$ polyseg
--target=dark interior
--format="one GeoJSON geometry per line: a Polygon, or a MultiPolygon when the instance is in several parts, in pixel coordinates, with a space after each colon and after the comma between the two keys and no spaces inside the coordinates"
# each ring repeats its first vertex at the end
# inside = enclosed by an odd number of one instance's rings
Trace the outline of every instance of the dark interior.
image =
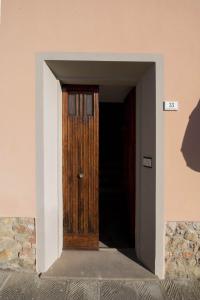
{"type": "Polygon", "coordinates": [[[99,128],[100,138],[99,142],[100,146],[100,188],[99,211],[100,215],[99,220],[100,247],[106,247],[122,249],[125,248],[134,248],[134,229],[131,224],[130,209],[130,198],[127,194],[126,173],[127,171],[125,165],[127,151],[126,146],[128,148],[126,134],[127,134],[126,125],[126,118],[125,116],[126,108],[124,103],[106,103],[100,102],[99,112],[99,128]]]}

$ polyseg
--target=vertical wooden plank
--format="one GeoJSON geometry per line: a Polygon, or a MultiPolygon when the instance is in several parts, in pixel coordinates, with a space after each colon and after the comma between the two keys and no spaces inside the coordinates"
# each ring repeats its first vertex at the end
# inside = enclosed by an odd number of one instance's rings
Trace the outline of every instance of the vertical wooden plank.
{"type": "Polygon", "coordinates": [[[78,171],[79,173],[78,165],[79,161],[78,163],[78,145],[77,147],[79,140],[79,121],[78,117],[79,111],[79,95],[80,94],[76,93],[76,99],[75,97],[76,104],[76,108],[75,127],[75,133],[74,131],[75,137],[75,152],[74,161],[75,169],[74,182],[75,186],[74,205],[74,211],[75,215],[74,222],[74,233],[77,234],[78,234],[78,171]]]}
{"type": "Polygon", "coordinates": [[[66,156],[66,137],[65,139],[66,131],[66,120],[65,116],[66,110],[66,91],[63,91],[62,96],[62,142],[63,146],[62,151],[62,171],[63,177],[62,175],[63,193],[63,222],[64,230],[65,232],[66,216],[66,162],[65,164],[66,159],[65,154],[66,156]]]}
{"type": "Polygon", "coordinates": [[[75,192],[76,188],[75,171],[75,157],[76,145],[76,141],[75,122],[75,118],[74,116],[70,116],[71,132],[70,134],[71,138],[70,137],[71,145],[71,167],[71,176],[70,181],[71,187],[70,202],[71,210],[70,212],[72,220],[71,219],[72,224],[72,228],[71,232],[74,233],[75,233],[75,217],[76,219],[75,212],[75,192]]]}
{"type": "Polygon", "coordinates": [[[92,192],[92,207],[91,211],[92,227],[92,231],[90,232],[94,233],[96,232],[95,220],[95,209],[96,203],[95,184],[95,176],[96,170],[95,172],[96,166],[95,154],[96,146],[96,138],[95,134],[96,128],[96,119],[95,102],[95,98],[93,94],[94,111],[93,124],[92,134],[93,138],[92,147],[92,165],[93,163],[92,178],[93,183],[92,192]]]}
{"type": "MultiPolygon", "coordinates": [[[[92,193],[92,166],[90,163],[88,166],[89,180],[88,178],[89,183],[88,190],[88,233],[92,232],[91,231],[91,218],[90,213],[91,209],[92,193]]],[[[88,154],[88,161],[91,162],[92,160],[92,150],[91,152],[92,144],[92,124],[93,120],[90,116],[89,118],[88,123],[88,135],[89,139],[88,154]]]]}
{"type": "Polygon", "coordinates": [[[71,120],[69,115],[68,117],[68,98],[69,94],[67,92],[67,102],[66,100],[67,106],[67,112],[66,110],[67,116],[67,140],[66,138],[67,146],[67,158],[66,156],[67,162],[67,199],[66,206],[67,230],[68,233],[72,233],[72,188],[73,190],[72,181],[72,139],[70,138],[72,134],[72,125],[71,120]]]}
{"type": "Polygon", "coordinates": [[[89,134],[90,136],[90,146],[89,144],[90,150],[90,166],[89,164],[90,172],[90,190],[89,209],[89,217],[88,219],[89,233],[93,233],[94,232],[93,228],[94,220],[94,216],[93,212],[94,208],[94,171],[94,134],[94,118],[93,116],[90,120],[89,134]]]}
{"type": "Polygon", "coordinates": [[[85,221],[86,207],[86,200],[87,194],[86,196],[87,190],[86,192],[87,187],[86,182],[87,184],[87,170],[86,153],[87,149],[86,148],[86,132],[85,125],[86,121],[85,110],[85,95],[83,92],[82,96],[82,100],[83,110],[82,119],[83,135],[82,139],[83,149],[83,170],[84,176],[82,180],[83,186],[82,185],[83,199],[83,212],[82,210],[83,216],[83,233],[86,233],[85,229],[85,225],[86,219],[85,221]]]}
{"type": "Polygon", "coordinates": [[[85,136],[84,140],[85,146],[85,155],[84,159],[85,165],[85,201],[85,217],[84,232],[87,233],[88,233],[88,216],[89,212],[88,208],[89,196],[89,187],[90,183],[89,172],[89,167],[90,163],[89,156],[89,147],[90,149],[89,140],[89,116],[87,115],[86,102],[86,94],[85,96],[84,110],[85,116],[85,120],[84,124],[85,130],[85,136]]]}
{"type": "MultiPolygon", "coordinates": [[[[77,145],[78,149],[78,163],[77,170],[78,175],[77,173],[78,177],[81,171],[81,162],[82,164],[81,157],[81,115],[80,117],[81,111],[81,102],[80,95],[78,95],[78,106],[79,110],[78,121],[78,141],[77,145]]],[[[77,209],[78,227],[78,235],[81,231],[81,214],[80,207],[81,189],[81,183],[79,177],[78,180],[78,194],[77,203],[78,211],[77,209]]]]}
{"type": "MultiPolygon", "coordinates": [[[[78,188],[79,192],[78,207],[78,231],[79,233],[83,233],[84,229],[84,189],[83,191],[84,185],[84,177],[78,179],[78,188]]],[[[83,174],[84,176],[83,163],[83,140],[84,136],[83,135],[83,120],[82,122],[83,114],[83,96],[80,92],[79,99],[80,110],[79,123],[79,132],[80,136],[79,141],[79,167],[78,165],[79,170],[79,174],[83,174]]]]}
{"type": "Polygon", "coordinates": [[[98,94],[96,93],[94,93],[94,120],[95,124],[94,135],[94,148],[95,146],[94,153],[94,173],[95,171],[94,178],[94,230],[98,235],[98,222],[99,224],[98,208],[99,202],[98,204],[99,194],[99,103],[98,94]]]}

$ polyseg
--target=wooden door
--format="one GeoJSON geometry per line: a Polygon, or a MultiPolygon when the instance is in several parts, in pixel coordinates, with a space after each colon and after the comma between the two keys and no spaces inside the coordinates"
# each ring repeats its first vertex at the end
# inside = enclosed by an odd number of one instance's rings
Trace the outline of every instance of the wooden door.
{"type": "Polygon", "coordinates": [[[99,98],[98,87],[94,86],[79,86],[65,85],[63,88],[63,201],[63,217],[64,249],[98,249],[99,240],[98,200],[99,189],[98,184],[98,162],[99,156],[98,152],[99,142],[98,134],[99,126],[99,98]]]}

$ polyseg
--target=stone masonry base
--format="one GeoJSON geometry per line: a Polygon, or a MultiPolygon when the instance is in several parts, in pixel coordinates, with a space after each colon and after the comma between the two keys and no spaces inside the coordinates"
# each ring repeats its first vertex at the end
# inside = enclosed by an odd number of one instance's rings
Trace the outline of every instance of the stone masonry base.
{"type": "Polygon", "coordinates": [[[15,218],[0,217],[0,269],[26,270],[30,270],[35,271],[36,261],[36,245],[35,220],[32,218],[17,217],[15,218]]]}
{"type": "Polygon", "coordinates": [[[165,257],[166,277],[179,277],[196,278],[200,278],[200,222],[167,222],[166,227],[166,234],[165,257]]]}
{"type": "MultiPolygon", "coordinates": [[[[166,227],[165,263],[166,277],[179,277],[196,278],[200,279],[200,222],[167,222],[166,227]]],[[[28,218],[20,217],[14,218],[0,217],[0,269],[29,270],[36,271],[36,243],[35,218],[28,218]]]]}

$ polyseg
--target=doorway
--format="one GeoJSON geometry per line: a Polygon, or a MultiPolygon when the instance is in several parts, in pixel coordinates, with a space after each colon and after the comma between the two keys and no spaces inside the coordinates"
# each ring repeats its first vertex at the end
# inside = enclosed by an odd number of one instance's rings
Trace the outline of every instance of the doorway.
{"type": "Polygon", "coordinates": [[[79,85],[63,85],[63,177],[63,249],[74,249],[97,250],[103,247],[126,249],[134,247],[135,215],[135,112],[135,89],[130,92],[121,102],[107,103],[99,102],[99,90],[98,86],[79,85]]]}
{"type": "Polygon", "coordinates": [[[99,125],[100,131],[100,191],[99,203],[100,223],[99,229],[100,247],[105,247],[121,249],[127,249],[134,248],[135,244],[135,150],[136,146],[135,131],[135,89],[133,89],[122,102],[118,103],[116,102],[112,103],[100,102],[100,121],[99,125]]]}
{"type": "Polygon", "coordinates": [[[151,271],[162,277],[164,268],[164,247],[163,238],[164,234],[163,203],[163,118],[162,108],[163,92],[163,60],[160,55],[144,54],[125,54],[75,53],[41,53],[37,55],[36,68],[36,162],[37,222],[37,271],[43,272],[61,255],[63,247],[63,211],[62,204],[63,200],[62,191],[62,117],[60,81],[69,84],[75,83],[104,85],[106,81],[115,85],[121,84],[125,86],[136,85],[136,109],[137,113],[136,128],[137,132],[136,167],[137,180],[136,185],[136,232],[135,243],[137,256],[151,271]],[[152,157],[152,169],[143,167],[143,160],[145,156],[152,157]]]}

